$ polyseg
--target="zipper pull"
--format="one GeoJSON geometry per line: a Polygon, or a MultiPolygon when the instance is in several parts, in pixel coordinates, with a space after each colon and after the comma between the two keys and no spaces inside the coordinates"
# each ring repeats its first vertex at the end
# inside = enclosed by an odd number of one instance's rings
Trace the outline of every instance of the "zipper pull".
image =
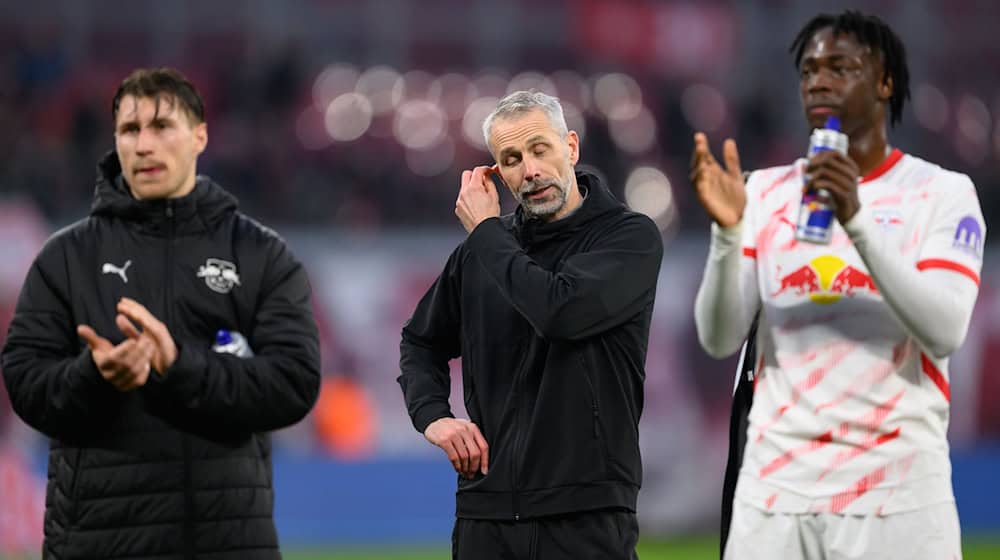
{"type": "Polygon", "coordinates": [[[172,218],[174,213],[173,208],[172,201],[167,201],[166,212],[166,217],[168,218],[172,218]]]}

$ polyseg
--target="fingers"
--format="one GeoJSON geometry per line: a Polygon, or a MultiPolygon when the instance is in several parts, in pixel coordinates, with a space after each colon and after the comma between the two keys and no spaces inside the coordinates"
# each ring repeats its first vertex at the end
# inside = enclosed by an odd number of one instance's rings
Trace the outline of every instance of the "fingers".
{"type": "Polygon", "coordinates": [[[806,188],[811,189],[825,189],[832,192],[841,193],[847,193],[855,189],[858,171],[856,165],[850,160],[833,152],[826,152],[815,155],[809,162],[806,168],[806,173],[809,179],[806,188]]]}
{"type": "Polygon", "coordinates": [[[137,339],[141,337],[141,333],[127,317],[120,313],[115,317],[116,324],[121,332],[129,339],[137,339]]]}
{"type": "Polygon", "coordinates": [[[94,351],[109,350],[113,345],[106,339],[97,334],[91,327],[85,325],[78,327],[78,334],[83,338],[90,348],[92,352],[94,351]]]}
{"type": "Polygon", "coordinates": [[[109,341],[100,336],[88,325],[81,324],[77,326],[77,335],[87,343],[91,351],[110,349],[111,345],[109,341]]]}
{"type": "Polygon", "coordinates": [[[455,471],[466,478],[474,478],[479,471],[485,475],[488,471],[488,445],[479,428],[473,423],[465,419],[443,418],[431,423],[425,431],[425,437],[432,443],[444,450],[455,471]]]}
{"type": "Polygon", "coordinates": [[[692,184],[697,188],[705,188],[704,180],[711,177],[713,173],[721,171],[715,159],[710,150],[707,138],[704,134],[699,132],[694,137],[695,143],[690,163],[689,172],[689,178],[692,184]]]}
{"type": "Polygon", "coordinates": [[[481,188],[485,188],[485,167],[481,166],[478,166],[473,169],[471,178],[470,183],[470,187],[474,188],[478,187],[481,188]]]}
{"type": "Polygon", "coordinates": [[[489,454],[489,447],[484,437],[476,424],[471,424],[474,444],[477,446],[480,456],[479,464],[479,470],[484,475],[488,474],[489,454]]]}
{"type": "Polygon", "coordinates": [[[112,349],[105,360],[104,367],[110,374],[108,379],[119,391],[126,391],[134,389],[145,384],[151,369],[150,361],[154,352],[154,344],[150,339],[143,337],[137,340],[128,339],[112,349]]]}
{"type": "Polygon", "coordinates": [[[462,172],[460,190],[465,190],[471,179],[472,175],[472,170],[466,170],[462,172]]]}
{"type": "Polygon", "coordinates": [[[460,458],[460,454],[455,443],[449,440],[439,446],[446,452],[448,458],[456,472],[461,473],[463,472],[460,458]]]}
{"type": "Polygon", "coordinates": [[[156,340],[157,333],[148,331],[155,331],[164,327],[162,323],[147,310],[144,306],[129,298],[123,297],[119,302],[117,306],[118,312],[137,323],[156,340]]]}
{"type": "Polygon", "coordinates": [[[704,133],[698,132],[694,136],[694,148],[692,152],[692,156],[690,166],[692,170],[694,169],[703,162],[710,163],[715,163],[714,157],[712,155],[708,143],[707,137],[704,133]]]}
{"type": "MultiPolygon", "coordinates": [[[[142,334],[147,335],[152,338],[158,353],[157,362],[155,366],[158,372],[162,373],[173,364],[177,354],[177,347],[167,327],[147,310],[144,306],[129,298],[122,298],[117,305],[117,310],[128,319],[138,323],[142,330],[142,334]]],[[[123,326],[119,324],[120,329],[123,326]]]]}
{"type": "Polygon", "coordinates": [[[724,141],[723,148],[723,156],[727,173],[736,178],[742,180],[742,172],[737,147],[735,141],[730,138],[724,141]]]}

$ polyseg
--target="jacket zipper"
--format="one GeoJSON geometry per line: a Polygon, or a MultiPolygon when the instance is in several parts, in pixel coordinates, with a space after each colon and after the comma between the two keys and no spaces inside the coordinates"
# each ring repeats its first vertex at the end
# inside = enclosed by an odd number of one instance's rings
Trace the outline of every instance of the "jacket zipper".
{"type": "Polygon", "coordinates": [[[521,400],[521,382],[522,372],[518,371],[518,376],[515,381],[514,398],[515,407],[514,412],[514,437],[512,457],[512,469],[511,473],[512,487],[512,509],[514,521],[519,521],[520,516],[519,511],[519,497],[518,470],[519,464],[521,432],[520,427],[521,400]]]}
{"type": "MultiPolygon", "coordinates": [[[[597,440],[601,439],[600,434],[600,411],[598,401],[598,397],[595,384],[591,376],[591,372],[585,357],[580,356],[579,359],[589,391],[591,399],[591,406],[593,429],[593,438],[597,440]]],[[[606,458],[606,454],[602,444],[601,449],[602,457],[605,461],[604,469],[607,470],[606,458]]]]}
{"type": "Polygon", "coordinates": [[[512,467],[511,473],[512,489],[512,512],[514,521],[520,521],[520,510],[518,471],[520,463],[521,423],[522,403],[522,387],[526,369],[524,365],[528,362],[529,350],[524,353],[516,370],[514,386],[514,412],[514,438],[511,461],[512,467]]]}
{"type": "MultiPolygon", "coordinates": [[[[184,480],[184,504],[185,512],[183,525],[185,557],[195,559],[193,521],[194,511],[191,464],[191,443],[188,434],[182,431],[182,441],[184,480]]],[[[173,279],[174,264],[173,254],[175,231],[173,200],[167,200],[165,212],[167,220],[167,235],[165,259],[166,263],[164,276],[166,280],[163,292],[165,296],[164,308],[164,322],[169,329],[172,325],[173,279]]]]}

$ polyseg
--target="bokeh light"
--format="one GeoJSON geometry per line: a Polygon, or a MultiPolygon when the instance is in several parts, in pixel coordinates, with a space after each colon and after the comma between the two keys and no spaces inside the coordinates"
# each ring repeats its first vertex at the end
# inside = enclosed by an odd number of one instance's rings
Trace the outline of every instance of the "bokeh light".
{"type": "Polygon", "coordinates": [[[467,107],[471,100],[475,98],[477,92],[475,87],[466,75],[455,73],[449,73],[436,78],[430,86],[428,99],[437,103],[443,110],[449,120],[458,120],[464,117],[467,107]]]}
{"type": "Polygon", "coordinates": [[[654,145],[656,138],[656,123],[650,111],[644,107],[640,108],[633,116],[626,118],[611,118],[608,122],[610,135],[616,144],[622,151],[633,154],[638,154],[646,152],[654,145]]]}
{"type": "Polygon", "coordinates": [[[378,116],[392,110],[401,102],[404,92],[404,83],[399,72],[389,66],[373,66],[365,71],[359,76],[355,89],[356,92],[363,95],[369,99],[373,113],[378,116]]]}
{"type": "Polygon", "coordinates": [[[636,168],[630,173],[625,185],[625,200],[627,205],[635,211],[640,212],[650,217],[662,231],[672,228],[676,221],[677,213],[673,196],[671,183],[665,174],[657,168],[646,166],[636,168]]]}
{"type": "Polygon", "coordinates": [[[341,95],[355,90],[359,76],[359,71],[351,64],[332,64],[324,69],[314,80],[312,92],[314,105],[322,109],[327,107],[333,100],[341,95]]]}
{"type": "Polygon", "coordinates": [[[455,157],[455,144],[449,137],[443,137],[440,142],[423,149],[407,149],[405,156],[407,166],[415,175],[426,177],[434,177],[451,170],[455,157]]]}
{"type": "Polygon", "coordinates": [[[325,127],[327,132],[332,139],[343,142],[355,140],[367,132],[372,123],[373,109],[369,99],[361,94],[352,92],[340,95],[330,103],[325,112],[325,127]]]}
{"type": "Polygon", "coordinates": [[[446,118],[443,111],[437,104],[424,100],[409,100],[399,106],[396,113],[393,130],[396,138],[405,147],[417,150],[425,150],[439,143],[446,132],[446,118]]]}
{"type": "Polygon", "coordinates": [[[506,93],[512,93],[516,91],[529,91],[533,90],[556,96],[557,93],[555,85],[544,75],[538,72],[532,71],[526,71],[514,76],[510,81],[506,89],[506,93]]]}
{"type": "Polygon", "coordinates": [[[495,108],[500,99],[496,97],[482,97],[469,104],[464,115],[462,125],[463,136],[468,144],[483,150],[488,151],[483,134],[482,128],[484,120],[495,108]]]}
{"type": "Polygon", "coordinates": [[[577,106],[571,102],[567,101],[561,102],[568,130],[572,131],[576,131],[581,141],[582,141],[586,134],[586,123],[585,116],[577,106]]]}
{"type": "Polygon", "coordinates": [[[402,75],[403,91],[403,99],[423,99],[432,100],[433,88],[436,78],[428,72],[421,70],[410,70],[402,75]]]}
{"type": "Polygon", "coordinates": [[[640,87],[633,77],[620,73],[610,73],[599,76],[594,79],[593,94],[594,103],[598,109],[606,118],[622,120],[632,118],[642,109],[642,95],[640,87]]]}
{"type": "Polygon", "coordinates": [[[553,73],[549,78],[556,88],[557,95],[562,103],[570,103],[577,107],[584,112],[590,109],[591,103],[591,94],[588,82],[577,72],[570,70],[560,70],[553,73]]]}

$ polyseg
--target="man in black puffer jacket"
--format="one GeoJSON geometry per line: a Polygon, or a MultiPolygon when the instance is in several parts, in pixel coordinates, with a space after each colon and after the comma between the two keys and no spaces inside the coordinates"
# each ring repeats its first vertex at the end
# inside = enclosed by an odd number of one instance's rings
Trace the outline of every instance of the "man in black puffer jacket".
{"type": "Polygon", "coordinates": [[[452,556],[458,560],[524,559],[531,560],[633,560],[638,532],[635,510],[641,477],[638,425],[643,406],[644,365],[657,281],[663,251],[660,231],[649,217],[627,210],[595,175],[574,171],[579,155],[579,136],[568,129],[557,99],[537,92],[516,92],[503,99],[484,125],[486,139],[497,165],[464,172],[455,212],[470,235],[454,252],[402,331],[400,383],[413,424],[430,442],[444,449],[459,475],[452,556]],[[461,356],[467,420],[454,418],[449,403],[449,360],[461,356]],[[515,214],[501,217],[493,176],[506,183],[520,204],[515,214]]]}
{"type": "Polygon", "coordinates": [[[138,70],[123,81],[113,101],[116,150],[101,161],[91,215],[54,235],[36,258],[25,281],[2,355],[3,376],[16,414],[51,439],[43,550],[45,558],[255,559],[280,557],[274,523],[269,431],[291,425],[306,416],[319,392],[318,332],[311,313],[310,290],[304,269],[275,233],[236,211],[236,200],[214,182],[195,173],[196,161],[208,141],[202,102],[192,85],[175,70],[138,70]],[[212,349],[220,329],[244,334],[255,355],[242,357],[212,349]]]}

